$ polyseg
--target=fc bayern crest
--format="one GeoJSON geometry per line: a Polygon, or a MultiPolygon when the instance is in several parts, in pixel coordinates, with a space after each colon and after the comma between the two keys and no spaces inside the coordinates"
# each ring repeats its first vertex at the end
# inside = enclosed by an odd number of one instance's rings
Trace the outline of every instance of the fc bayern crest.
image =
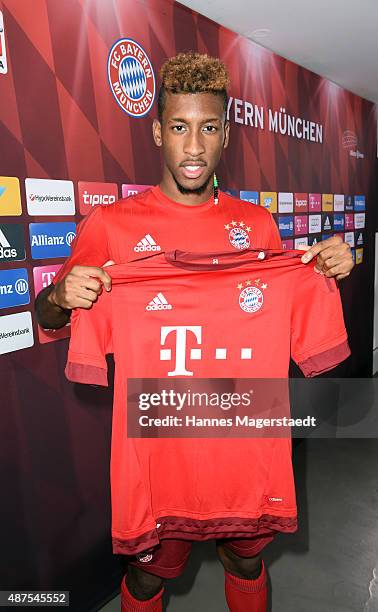
{"type": "Polygon", "coordinates": [[[233,221],[226,224],[225,228],[229,233],[229,240],[233,247],[239,250],[246,249],[250,247],[250,243],[249,232],[251,231],[251,227],[248,226],[242,221],[239,222],[233,221]]]}
{"type": "Polygon", "coordinates": [[[142,553],[138,555],[137,554],[137,559],[141,562],[146,563],[150,562],[152,560],[153,556],[152,554],[148,554],[142,553]]]}
{"type": "Polygon", "coordinates": [[[108,75],[109,83],[112,93],[120,107],[129,115],[135,117],[143,117],[149,112],[153,104],[156,90],[154,73],[150,59],[140,44],[133,40],[128,38],[124,38],[117,41],[112,47],[109,53],[108,60],[108,75]]]}
{"type": "Polygon", "coordinates": [[[264,297],[263,292],[267,289],[268,285],[265,283],[261,283],[260,279],[256,279],[253,286],[252,281],[248,280],[244,283],[238,283],[237,288],[242,291],[239,296],[239,305],[242,310],[248,313],[253,313],[258,311],[263,305],[264,301],[264,297]]]}

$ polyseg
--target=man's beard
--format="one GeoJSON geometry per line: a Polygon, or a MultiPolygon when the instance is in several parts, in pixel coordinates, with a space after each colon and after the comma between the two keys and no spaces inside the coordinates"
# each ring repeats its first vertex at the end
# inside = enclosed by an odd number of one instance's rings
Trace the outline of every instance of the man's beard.
{"type": "Polygon", "coordinates": [[[206,190],[213,175],[211,174],[201,186],[197,188],[193,189],[186,188],[181,185],[177,180],[173,173],[171,171],[172,177],[173,177],[176,184],[177,188],[181,194],[191,194],[202,195],[206,190]]]}

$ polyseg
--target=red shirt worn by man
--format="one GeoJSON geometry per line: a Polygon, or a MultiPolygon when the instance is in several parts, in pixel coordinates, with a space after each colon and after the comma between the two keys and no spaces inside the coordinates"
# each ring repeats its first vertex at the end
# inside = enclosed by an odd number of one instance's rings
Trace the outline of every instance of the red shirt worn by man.
{"type": "Polygon", "coordinates": [[[106,207],[97,206],[81,223],[78,229],[78,238],[72,244],[72,254],[55,278],[54,283],[63,278],[76,264],[80,265],[101,266],[110,259],[118,264],[159,252],[176,249],[201,252],[224,251],[237,251],[248,248],[265,248],[278,249],[282,247],[279,232],[272,216],[268,210],[230,196],[223,192],[219,193],[219,203],[215,206],[213,195],[203,204],[192,206],[179,204],[169,198],[157,186],[106,207]]]}
{"type": "MultiPolygon", "coordinates": [[[[113,414],[111,468],[113,552],[131,555],[146,550],[167,537],[194,540],[250,537],[278,531],[288,532],[296,529],[296,509],[290,438],[198,439],[165,439],[129,438],[127,432],[127,400],[128,378],[187,378],[189,387],[192,378],[287,378],[290,354],[307,376],[314,376],[333,368],[350,354],[339,293],[334,280],[318,274],[300,262],[300,251],[237,251],[204,255],[181,252],[163,253],[108,268],[112,281],[112,291],[101,295],[90,310],[78,309],[72,313],[72,330],[66,374],[73,381],[107,385],[105,353],[114,353],[116,367],[113,414]]],[[[151,224],[149,234],[157,242],[163,236],[164,226],[151,224]]],[[[230,230],[220,227],[218,232],[228,237],[230,230]]],[[[239,225],[241,216],[232,215],[239,225]]],[[[206,234],[199,229],[202,241],[206,234]]]]}

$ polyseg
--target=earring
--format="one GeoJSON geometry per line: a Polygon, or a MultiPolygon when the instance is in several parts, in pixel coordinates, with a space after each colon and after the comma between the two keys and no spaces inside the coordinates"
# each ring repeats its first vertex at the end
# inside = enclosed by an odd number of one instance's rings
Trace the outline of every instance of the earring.
{"type": "Polygon", "coordinates": [[[214,200],[214,204],[217,205],[219,201],[219,187],[218,180],[215,173],[214,172],[213,183],[213,190],[214,200]]]}

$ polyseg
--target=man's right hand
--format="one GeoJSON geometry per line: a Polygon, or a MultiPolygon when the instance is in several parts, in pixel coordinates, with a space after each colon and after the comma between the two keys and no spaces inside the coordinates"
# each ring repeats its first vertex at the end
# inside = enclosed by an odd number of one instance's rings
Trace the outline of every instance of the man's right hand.
{"type": "MultiPolygon", "coordinates": [[[[107,292],[111,290],[111,277],[103,268],[97,267],[75,265],[71,270],[61,281],[57,282],[54,288],[49,294],[47,298],[48,302],[65,310],[71,310],[75,308],[79,308],[90,309],[101,293],[103,286],[107,292]]],[[[113,263],[114,262],[107,262],[104,267],[113,263]]]]}

